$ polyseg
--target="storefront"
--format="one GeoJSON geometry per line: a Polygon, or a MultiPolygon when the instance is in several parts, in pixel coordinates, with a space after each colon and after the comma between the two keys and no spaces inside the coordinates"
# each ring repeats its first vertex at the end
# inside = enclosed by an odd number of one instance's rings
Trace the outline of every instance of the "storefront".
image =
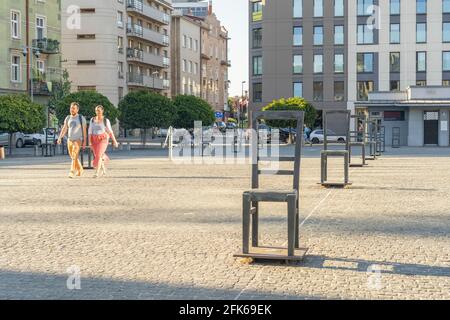
{"type": "Polygon", "coordinates": [[[393,139],[402,146],[438,146],[445,147],[449,146],[450,136],[449,124],[450,106],[450,87],[410,87],[404,92],[374,92],[369,95],[369,100],[355,103],[355,112],[360,114],[362,113],[377,121],[383,129],[385,133],[386,145],[390,147],[393,143],[393,139]]]}

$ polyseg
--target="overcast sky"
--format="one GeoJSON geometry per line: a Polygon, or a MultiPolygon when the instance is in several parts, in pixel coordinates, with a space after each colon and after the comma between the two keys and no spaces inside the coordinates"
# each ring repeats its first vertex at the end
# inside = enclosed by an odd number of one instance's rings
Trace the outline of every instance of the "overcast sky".
{"type": "MultiPolygon", "coordinates": [[[[248,82],[248,0],[213,0],[213,10],[219,19],[229,32],[229,36],[231,39],[229,43],[229,58],[231,61],[232,66],[229,70],[229,79],[231,82],[230,96],[241,95],[242,80],[248,82]]],[[[248,90],[248,85],[247,82],[244,86],[244,90],[248,90]]]]}

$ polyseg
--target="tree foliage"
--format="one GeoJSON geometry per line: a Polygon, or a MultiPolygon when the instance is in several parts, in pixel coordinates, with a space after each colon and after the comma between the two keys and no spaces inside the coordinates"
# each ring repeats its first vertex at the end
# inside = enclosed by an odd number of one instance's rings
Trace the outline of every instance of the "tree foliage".
{"type": "Polygon", "coordinates": [[[119,119],[122,127],[128,129],[138,129],[161,128],[168,127],[172,124],[174,113],[174,107],[172,101],[168,98],[159,94],[142,91],[135,91],[127,94],[119,104],[120,115],[119,119]]]}
{"type": "MultiPolygon", "coordinates": [[[[275,100],[267,106],[263,108],[263,111],[286,111],[290,110],[295,111],[305,111],[305,125],[309,127],[313,127],[317,116],[317,112],[312,105],[302,98],[296,97],[292,98],[275,100]]],[[[270,121],[266,121],[268,125],[274,127],[285,128],[289,127],[294,128],[296,127],[296,121],[291,121],[274,120],[270,121]]]]}
{"type": "Polygon", "coordinates": [[[203,126],[209,126],[213,124],[215,120],[215,115],[212,106],[210,105],[204,100],[198,97],[190,95],[179,95],[174,99],[174,103],[176,114],[173,125],[178,128],[190,129],[194,128],[194,121],[201,121],[203,126]]]}
{"type": "Polygon", "coordinates": [[[11,133],[17,132],[30,133],[41,131],[44,126],[46,121],[45,108],[44,106],[36,103],[33,103],[27,95],[0,95],[0,131],[11,133]]]}
{"type": "Polygon", "coordinates": [[[58,120],[62,123],[66,117],[69,113],[71,102],[77,102],[80,106],[80,110],[79,112],[89,120],[91,118],[95,116],[95,108],[97,105],[101,105],[104,107],[104,111],[105,117],[111,121],[111,124],[115,124],[118,117],[119,113],[118,109],[110,102],[108,98],[101,94],[95,91],[79,91],[81,92],[72,93],[59,100],[55,104],[55,109],[58,120]]]}

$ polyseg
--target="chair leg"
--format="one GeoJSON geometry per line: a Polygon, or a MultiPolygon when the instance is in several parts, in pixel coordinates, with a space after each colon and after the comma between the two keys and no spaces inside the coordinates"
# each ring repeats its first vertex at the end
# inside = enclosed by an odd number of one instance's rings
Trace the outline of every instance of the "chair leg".
{"type": "Polygon", "coordinates": [[[323,184],[325,181],[325,171],[324,173],[325,169],[324,160],[324,156],[322,153],[321,158],[321,183],[323,184]]]}
{"type": "Polygon", "coordinates": [[[349,154],[345,154],[344,158],[344,162],[345,168],[344,167],[345,177],[345,184],[348,184],[349,182],[349,154]]]}
{"type": "Polygon", "coordinates": [[[250,229],[250,212],[251,206],[250,195],[246,193],[244,193],[243,198],[243,253],[248,255],[249,251],[249,247],[250,229]]]}
{"type": "Polygon", "coordinates": [[[299,249],[300,248],[299,245],[299,212],[298,203],[297,201],[296,211],[296,215],[295,228],[296,226],[295,233],[295,248],[299,249]]]}
{"type": "Polygon", "coordinates": [[[296,219],[296,196],[294,195],[289,195],[287,200],[288,204],[288,256],[294,256],[295,252],[294,250],[295,246],[295,239],[296,225],[295,227],[296,219]]]}
{"type": "Polygon", "coordinates": [[[253,203],[256,210],[254,214],[252,216],[252,246],[254,247],[258,247],[259,227],[259,210],[258,203],[256,202],[254,203],[253,203]]]}
{"type": "Polygon", "coordinates": [[[362,147],[362,161],[363,165],[366,165],[366,158],[365,151],[366,149],[364,145],[362,147]]]}

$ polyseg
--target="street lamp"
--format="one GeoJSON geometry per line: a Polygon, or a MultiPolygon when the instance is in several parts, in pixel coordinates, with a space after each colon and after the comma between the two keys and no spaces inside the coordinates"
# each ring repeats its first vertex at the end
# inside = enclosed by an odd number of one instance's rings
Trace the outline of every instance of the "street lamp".
{"type": "Polygon", "coordinates": [[[39,59],[40,53],[39,48],[27,46],[24,46],[23,49],[22,53],[24,57],[25,57],[29,56],[30,60],[29,64],[27,64],[27,73],[30,77],[29,81],[30,89],[30,97],[32,102],[34,101],[33,92],[33,77],[32,73],[33,59],[33,55],[35,55],[37,59],[38,57],[39,59]],[[33,54],[29,54],[32,50],[33,54]]]}

